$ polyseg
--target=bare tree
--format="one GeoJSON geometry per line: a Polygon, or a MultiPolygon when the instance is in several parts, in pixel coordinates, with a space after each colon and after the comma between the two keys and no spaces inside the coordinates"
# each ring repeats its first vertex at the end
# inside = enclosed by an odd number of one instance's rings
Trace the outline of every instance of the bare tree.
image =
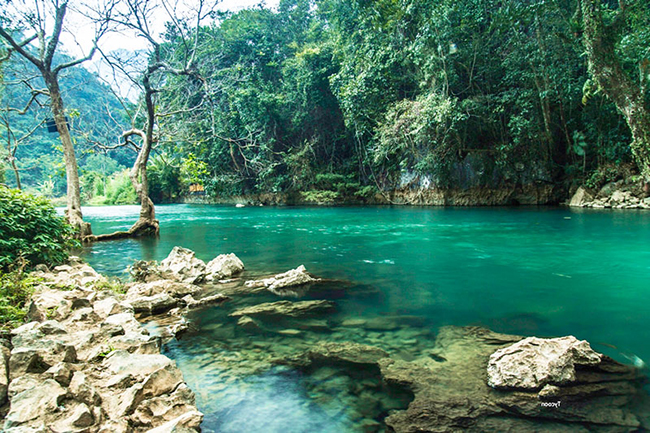
{"type": "Polygon", "coordinates": [[[59,74],[65,69],[76,66],[92,58],[97,48],[97,42],[107,30],[108,16],[114,4],[109,4],[103,11],[106,16],[95,21],[97,25],[92,47],[85,56],[54,65],[54,58],[59,46],[69,2],[65,0],[35,0],[32,8],[15,8],[15,18],[23,31],[34,32],[34,34],[21,40],[15,39],[20,34],[7,29],[0,23],[0,36],[9,46],[7,55],[18,54],[34,65],[40,73],[45,83],[50,101],[50,106],[62,144],[65,160],[67,184],[67,220],[77,231],[77,235],[82,239],[92,233],[90,224],[82,220],[81,204],[78,168],[72,138],[66,121],[64,104],[59,85],[59,74]],[[34,41],[38,41],[38,47],[35,51],[28,47],[34,41]]]}
{"type": "Polygon", "coordinates": [[[122,133],[120,143],[109,148],[122,147],[130,147],[137,150],[138,154],[129,176],[141,205],[139,220],[126,232],[119,232],[88,237],[89,240],[97,241],[140,236],[155,235],[159,234],[159,223],[155,217],[155,207],[149,196],[149,185],[147,173],[147,165],[153,148],[159,139],[155,131],[158,120],[171,114],[157,111],[156,97],[160,92],[166,76],[171,75],[192,77],[204,83],[197,69],[195,62],[200,36],[201,22],[212,14],[218,2],[202,0],[192,2],[195,8],[190,10],[191,18],[180,16],[179,4],[163,0],[156,1],[146,0],[125,0],[121,3],[125,8],[115,9],[110,21],[123,31],[132,32],[146,40],[149,46],[146,64],[138,66],[137,59],[126,59],[116,54],[102,54],[107,63],[111,66],[116,74],[125,77],[140,89],[144,106],[144,125],[137,127],[138,116],[131,115],[131,128],[122,133]],[[174,41],[182,46],[183,55],[176,56],[164,51],[163,42],[159,40],[152,27],[155,13],[162,8],[168,21],[168,29],[172,29],[179,40],[174,41]]]}

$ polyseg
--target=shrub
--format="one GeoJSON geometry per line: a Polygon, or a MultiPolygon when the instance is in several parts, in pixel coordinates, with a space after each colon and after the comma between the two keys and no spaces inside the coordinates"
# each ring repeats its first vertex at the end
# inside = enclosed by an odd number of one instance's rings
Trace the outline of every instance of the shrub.
{"type": "Polygon", "coordinates": [[[70,249],[78,246],[78,242],[73,239],[73,228],[66,223],[62,217],[57,216],[52,204],[46,198],[38,197],[5,187],[0,186],[0,271],[8,271],[24,265],[29,268],[42,263],[50,265],[59,264],[67,260],[70,249]]]}
{"type": "Polygon", "coordinates": [[[26,314],[26,310],[25,306],[34,290],[34,287],[41,281],[37,278],[23,273],[23,269],[20,269],[7,273],[0,272],[0,329],[5,330],[11,329],[20,325],[23,321],[26,314]]]}

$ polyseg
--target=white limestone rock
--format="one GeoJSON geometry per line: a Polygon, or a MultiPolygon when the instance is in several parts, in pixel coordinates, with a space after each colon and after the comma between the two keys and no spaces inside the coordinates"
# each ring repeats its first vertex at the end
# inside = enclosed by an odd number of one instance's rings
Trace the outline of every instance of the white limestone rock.
{"type": "Polygon", "coordinates": [[[547,339],[532,337],[527,338],[505,348],[496,351],[490,356],[487,370],[488,374],[488,385],[497,388],[507,388],[537,390],[548,384],[561,385],[575,382],[575,369],[577,365],[589,366],[598,365],[601,361],[601,355],[593,350],[587,341],[581,341],[572,336],[567,336],[559,338],[547,339]]]}

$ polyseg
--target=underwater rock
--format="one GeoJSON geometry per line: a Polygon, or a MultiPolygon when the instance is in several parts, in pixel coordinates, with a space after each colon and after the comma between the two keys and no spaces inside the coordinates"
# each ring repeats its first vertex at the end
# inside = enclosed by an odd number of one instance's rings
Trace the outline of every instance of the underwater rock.
{"type": "Polygon", "coordinates": [[[572,336],[567,337],[548,339],[529,337],[503,349],[498,350],[490,356],[487,370],[488,374],[488,385],[497,388],[520,388],[532,390],[539,389],[547,384],[568,384],[576,380],[576,366],[591,366],[599,364],[602,356],[592,350],[588,342],[578,340],[572,336]]]}
{"type": "Polygon", "coordinates": [[[246,315],[244,315],[239,318],[237,325],[243,329],[250,331],[258,331],[261,329],[259,324],[253,319],[246,315]]]}
{"type": "Polygon", "coordinates": [[[277,316],[294,318],[307,317],[333,312],[335,309],[335,303],[331,301],[321,300],[316,300],[312,301],[302,301],[298,302],[284,301],[279,301],[271,303],[265,303],[243,308],[236,311],[230,314],[231,317],[252,316],[277,316]]]}
{"type": "Polygon", "coordinates": [[[270,291],[275,293],[281,289],[288,287],[298,286],[319,281],[321,280],[311,276],[305,269],[304,265],[300,265],[299,267],[266,279],[246,281],[245,285],[250,288],[264,287],[270,291]]]}
{"type": "MultiPolygon", "coordinates": [[[[428,356],[409,362],[385,358],[378,361],[384,379],[387,383],[406,388],[414,393],[414,399],[405,411],[394,412],[386,418],[386,424],[396,432],[430,431],[439,432],[465,431],[472,432],[498,431],[537,432],[577,432],[594,431],[623,432],[648,429],[635,409],[649,403],[648,396],[642,389],[644,379],[634,368],[625,366],[599,354],[600,362],[594,366],[595,358],[590,348],[582,353],[588,361],[575,364],[575,380],[570,383],[535,389],[494,389],[488,385],[488,364],[491,356],[497,351],[509,348],[523,337],[495,333],[486,329],[474,327],[442,327],[431,350],[437,354],[438,361],[428,356]]],[[[577,345],[580,350],[586,349],[585,345],[577,345]]]]}
{"type": "Polygon", "coordinates": [[[307,357],[314,363],[321,364],[340,363],[363,364],[376,364],[380,359],[388,357],[388,353],[381,349],[373,346],[351,342],[332,342],[320,341],[307,352],[307,357]]]}

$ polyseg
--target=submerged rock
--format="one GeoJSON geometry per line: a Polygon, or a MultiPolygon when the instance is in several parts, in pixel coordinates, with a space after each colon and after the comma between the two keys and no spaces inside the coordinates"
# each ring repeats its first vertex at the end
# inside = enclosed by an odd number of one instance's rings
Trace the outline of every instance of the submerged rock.
{"type": "Polygon", "coordinates": [[[285,301],[281,301],[270,303],[265,303],[240,309],[230,314],[231,317],[252,316],[277,316],[293,318],[308,317],[333,312],[335,309],[335,303],[330,301],[322,300],[316,300],[314,301],[303,301],[297,302],[285,301]]]}
{"type": "Polygon", "coordinates": [[[299,266],[299,267],[266,279],[246,281],[245,285],[250,288],[263,287],[274,293],[283,295],[279,291],[284,288],[303,285],[320,281],[321,280],[311,276],[306,270],[303,264],[299,266]]]}
{"type": "Polygon", "coordinates": [[[381,349],[376,347],[352,342],[329,342],[321,341],[307,352],[307,357],[314,363],[340,363],[363,364],[377,364],[380,359],[388,357],[388,353],[381,349]]]}
{"type": "Polygon", "coordinates": [[[548,339],[530,337],[508,347],[497,351],[490,356],[487,370],[488,374],[488,385],[497,388],[521,388],[531,390],[539,389],[548,384],[563,385],[575,382],[576,378],[576,368],[580,366],[591,366],[598,365],[601,360],[601,355],[592,350],[588,342],[578,340],[572,336],[548,339]]]}

